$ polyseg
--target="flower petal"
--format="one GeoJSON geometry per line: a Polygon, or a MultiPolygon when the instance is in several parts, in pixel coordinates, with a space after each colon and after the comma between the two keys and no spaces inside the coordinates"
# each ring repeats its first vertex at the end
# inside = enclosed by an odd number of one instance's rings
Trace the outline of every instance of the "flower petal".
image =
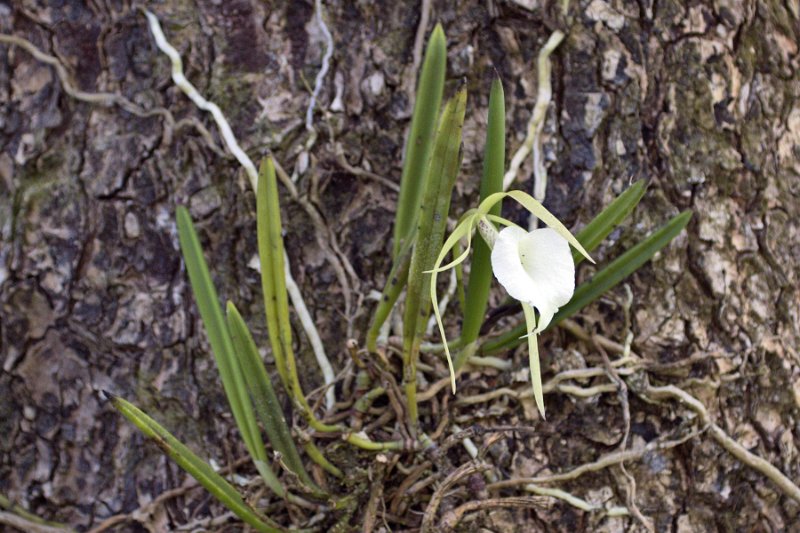
{"type": "Polygon", "coordinates": [[[541,332],[548,326],[558,308],[568,303],[574,293],[575,283],[575,268],[568,242],[552,228],[543,228],[531,232],[519,241],[518,246],[521,263],[529,279],[528,294],[523,298],[511,295],[537,308],[540,315],[536,331],[541,332]]]}
{"type": "Polygon", "coordinates": [[[550,323],[558,308],[568,303],[573,294],[575,285],[575,268],[568,242],[554,230],[549,228],[538,229],[529,233],[518,227],[511,226],[500,231],[491,254],[493,272],[511,297],[536,308],[540,315],[536,329],[537,333],[543,331],[550,323]]]}
{"type": "Polygon", "coordinates": [[[527,237],[528,233],[524,230],[515,226],[509,226],[500,231],[494,244],[491,255],[492,270],[500,283],[513,298],[528,303],[531,292],[531,280],[521,262],[519,245],[521,240],[527,237]]]}

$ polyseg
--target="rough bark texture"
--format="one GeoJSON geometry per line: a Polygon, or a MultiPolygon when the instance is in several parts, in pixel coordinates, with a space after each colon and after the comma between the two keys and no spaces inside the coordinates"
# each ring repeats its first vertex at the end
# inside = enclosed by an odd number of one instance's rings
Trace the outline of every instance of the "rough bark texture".
{"type": "MultiPolygon", "coordinates": [[[[572,6],[569,19],[537,0],[434,2],[431,21],[442,21],[448,38],[448,80],[467,78],[470,90],[463,163],[454,214],[476,201],[491,67],[498,69],[506,87],[510,151],[521,144],[536,94],[535,55],[553,29],[564,29],[568,37],[554,55],[554,97],[545,128],[550,179],[546,204],[571,227],[579,227],[635,178],[650,180],[649,192],[632,218],[596,256],[602,263],[684,208],[696,212],[687,232],[631,279],[633,348],[648,360],[665,363],[709,355],[658,382],[679,383],[701,399],[725,432],[796,480],[800,479],[800,291],[800,128],[797,5],[796,1],[584,1],[572,6]]],[[[85,529],[113,514],[133,511],[186,477],[99,398],[98,390],[111,390],[160,415],[160,421],[202,455],[224,463],[242,454],[180,259],[174,217],[175,205],[189,204],[222,297],[235,300],[263,345],[266,340],[258,274],[247,266],[255,253],[254,199],[236,162],[219,154],[191,123],[167,130],[164,120],[77,101],[65,94],[54,70],[18,47],[0,47],[0,493],[39,515],[85,529]]],[[[298,203],[283,198],[289,258],[337,369],[344,368],[346,334],[363,337],[372,304],[360,298],[385,282],[395,192],[377,182],[352,175],[336,162],[334,142],[342,143],[348,162],[397,182],[410,107],[405,87],[420,10],[416,2],[332,2],[324,3],[336,47],[315,120],[320,135],[297,187],[316,207],[354,269],[352,317],[344,317],[342,281],[314,236],[314,227],[298,203]]],[[[174,1],[151,6],[183,58],[188,79],[223,109],[247,152],[256,160],[271,150],[290,172],[308,140],[303,119],[324,46],[311,1],[174,1]]],[[[118,92],[145,108],[163,106],[179,120],[196,117],[220,142],[213,124],[170,81],[168,60],[157,50],[141,13],[124,2],[34,2],[0,2],[0,31],[26,38],[64,63],[78,89],[118,92]]],[[[800,506],[702,434],[680,446],[627,465],[636,482],[636,504],[660,531],[784,531],[800,525],[800,506]]],[[[562,471],[613,450],[622,435],[621,410],[614,393],[585,400],[558,393],[547,396],[548,421],[536,420],[529,405],[510,402],[503,420],[537,427],[536,434],[510,436],[494,446],[494,461],[508,477],[562,471]]],[[[503,532],[525,523],[530,531],[622,530],[634,520],[581,512],[558,500],[547,510],[492,510],[472,522],[503,532]]],[[[632,445],[636,446],[689,424],[687,412],[675,404],[651,405],[631,398],[632,445]]],[[[582,364],[594,349],[558,332],[542,339],[544,375],[582,364]]],[[[582,316],[586,329],[623,341],[625,291],[618,289],[582,316]]],[[[609,469],[561,487],[595,503],[627,504],[620,475],[609,469]]],[[[219,510],[197,491],[168,502],[151,520],[164,531],[219,510]]],[[[310,391],[321,383],[306,342],[297,330],[305,389],[310,391]]],[[[488,425],[498,423],[487,404],[478,408],[451,408],[453,420],[468,413],[488,425]]],[[[517,375],[475,376],[495,386],[513,383],[517,375]]],[[[530,191],[529,162],[519,187],[530,191]]],[[[512,356],[524,368],[524,353],[512,356]]],[[[141,529],[126,521],[121,530],[141,529]]]]}

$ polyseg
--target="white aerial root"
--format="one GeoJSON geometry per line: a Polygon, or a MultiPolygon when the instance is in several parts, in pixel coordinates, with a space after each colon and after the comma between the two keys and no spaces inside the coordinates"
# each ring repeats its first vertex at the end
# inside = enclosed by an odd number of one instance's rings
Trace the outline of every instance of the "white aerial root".
{"type": "Polygon", "coordinates": [[[169,57],[171,62],[171,75],[174,82],[181,90],[188,97],[201,109],[211,113],[220,131],[226,146],[246,171],[253,190],[257,190],[258,173],[252,161],[240,147],[226,118],[220,109],[216,104],[205,99],[187,79],[183,72],[182,60],[178,52],[166,39],[159,22],[156,16],[150,12],[145,10],[145,14],[152,34],[159,49],[169,57]]]}
{"type": "Polygon", "coordinates": [[[575,507],[588,513],[594,511],[602,511],[608,516],[628,516],[630,513],[626,507],[611,507],[607,509],[599,505],[594,504],[560,489],[554,489],[531,484],[524,487],[527,492],[531,492],[540,496],[548,496],[562,500],[575,507]]]}
{"type": "Polygon", "coordinates": [[[430,17],[431,7],[431,0],[422,0],[420,8],[420,18],[415,37],[412,59],[412,63],[406,72],[402,85],[404,90],[408,96],[409,104],[414,100],[416,78],[419,72],[422,61],[425,38],[430,17]]]}
{"type": "MultiPolygon", "coordinates": [[[[564,38],[564,34],[557,29],[551,36],[540,53],[537,62],[538,78],[537,99],[532,116],[532,120],[535,124],[534,139],[532,147],[533,155],[533,170],[534,178],[533,195],[539,202],[543,203],[546,195],[547,179],[547,171],[545,167],[541,133],[543,132],[546,113],[552,98],[552,90],[551,79],[552,63],[549,56],[552,52],[564,38]]],[[[538,220],[536,216],[532,215],[529,222],[529,230],[536,229],[538,220]]]]}
{"type": "Polygon", "coordinates": [[[672,385],[658,387],[648,386],[644,393],[656,400],[673,399],[684,404],[697,414],[702,424],[708,427],[708,432],[716,442],[745,465],[761,473],[779,487],[785,495],[800,503],[800,488],[790,479],[768,461],[752,453],[732,438],[718,425],[712,421],[710,413],[699,400],[685,391],[672,385]]]}
{"type": "Polygon", "coordinates": [[[325,44],[326,48],[322,58],[322,65],[315,79],[315,83],[306,112],[305,123],[305,127],[309,134],[308,138],[305,143],[303,151],[299,153],[291,178],[292,182],[297,182],[300,176],[305,173],[308,168],[310,157],[310,151],[316,142],[318,135],[313,123],[313,113],[326,76],[329,70],[330,62],[333,52],[333,39],[328,27],[324,21],[321,0],[315,0],[315,18],[320,28],[325,39],[325,44]]]}
{"type": "MultiPolygon", "coordinates": [[[[534,181],[533,196],[540,202],[544,201],[547,183],[547,174],[544,162],[541,136],[543,129],[547,110],[552,98],[552,88],[551,79],[552,63],[549,57],[566,36],[563,32],[556,30],[552,34],[540,52],[537,59],[537,99],[528,126],[527,136],[512,158],[509,169],[504,175],[503,189],[507,191],[517,177],[520,168],[526,157],[533,151],[533,167],[534,181]]],[[[530,230],[535,229],[537,224],[537,218],[531,214],[530,223],[530,230]]]]}
{"type": "Polygon", "coordinates": [[[310,313],[304,302],[299,288],[291,275],[289,260],[285,256],[286,287],[295,308],[295,311],[308,337],[322,373],[324,381],[327,387],[325,395],[327,410],[333,410],[335,403],[335,393],[333,385],[336,379],[334,371],[326,355],[323,344],[310,313]]]}
{"type": "Polygon", "coordinates": [[[313,114],[317,99],[322,89],[324,79],[327,74],[333,53],[333,38],[323,18],[323,13],[321,0],[315,0],[316,19],[324,37],[326,42],[326,49],[322,59],[322,64],[315,80],[315,85],[307,108],[305,124],[306,130],[310,132],[314,131],[313,124],[313,114]]]}
{"type": "MultiPolygon", "coordinates": [[[[461,442],[467,452],[473,460],[477,459],[479,454],[478,448],[474,441],[468,437],[464,437],[461,442]]],[[[451,430],[453,434],[459,434],[464,430],[456,424],[452,424],[451,430]]]]}
{"type": "Polygon", "coordinates": [[[73,84],[66,69],[59,59],[42,51],[29,41],[21,37],[7,34],[0,34],[0,43],[4,43],[22,48],[32,55],[36,60],[52,66],[55,70],[64,91],[69,96],[77,100],[92,104],[108,106],[117,105],[123,109],[137,116],[144,117],[155,115],[161,115],[166,119],[170,128],[175,126],[174,118],[166,109],[158,107],[148,110],[141,108],[120,94],[107,92],[101,92],[93,93],[80,90],[73,84]]]}
{"type": "Polygon", "coordinates": [[[124,108],[128,106],[121,103],[123,99],[119,94],[106,92],[96,93],[91,93],[79,90],[72,83],[66,69],[57,58],[42,51],[29,41],[23,38],[14,35],[4,34],[0,34],[0,43],[5,43],[23,48],[37,60],[45,63],[55,68],[63,89],[68,95],[78,100],[90,103],[102,105],[112,105],[119,102],[124,108]]]}
{"type": "Polygon", "coordinates": [[[630,514],[627,508],[618,506],[607,508],[589,502],[560,489],[543,487],[536,485],[530,484],[524,486],[524,490],[539,495],[552,497],[564,500],[571,505],[586,512],[591,512],[600,511],[611,517],[627,516],[630,514]]]}
{"type": "MultiPolygon", "coordinates": [[[[156,16],[150,12],[145,10],[149,26],[159,49],[169,57],[172,65],[172,78],[175,84],[201,109],[211,113],[219,129],[227,147],[245,169],[253,191],[257,192],[258,174],[255,165],[239,145],[225,116],[216,104],[205,99],[185,77],[180,56],[176,49],[167,41],[156,16]]],[[[320,336],[289,268],[287,258],[286,277],[287,291],[320,366],[327,389],[326,396],[326,407],[331,408],[334,402],[334,388],[335,376],[322,344],[320,336]]]]}

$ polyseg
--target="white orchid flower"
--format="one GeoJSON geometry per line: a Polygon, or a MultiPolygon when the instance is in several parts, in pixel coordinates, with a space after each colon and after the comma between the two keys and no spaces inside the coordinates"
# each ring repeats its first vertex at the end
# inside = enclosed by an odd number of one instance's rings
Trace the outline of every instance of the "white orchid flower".
{"type": "Polygon", "coordinates": [[[590,261],[594,262],[587,252],[563,224],[530,195],[520,191],[512,191],[507,193],[496,193],[485,199],[474,213],[464,219],[447,239],[432,271],[431,284],[431,294],[434,309],[450,367],[452,388],[455,393],[455,375],[436,296],[436,281],[438,273],[453,267],[465,260],[470,249],[473,230],[477,227],[487,244],[492,248],[491,261],[495,276],[508,293],[521,302],[527,325],[531,375],[534,397],[540,413],[544,416],[544,405],[538,351],[537,335],[550,324],[556,312],[572,298],[575,286],[575,267],[570,248],[570,244],[590,261]],[[549,226],[528,232],[508,221],[488,214],[492,206],[506,197],[511,197],[549,226]],[[466,238],[467,244],[463,253],[447,265],[440,266],[446,256],[461,238],[466,238]],[[498,233],[492,222],[508,226],[498,233]],[[538,323],[535,317],[534,309],[539,312],[538,323]]]}
{"type": "Polygon", "coordinates": [[[573,294],[575,286],[575,267],[568,241],[551,228],[538,229],[528,232],[516,226],[509,226],[500,231],[495,241],[491,256],[492,270],[500,283],[512,297],[536,309],[539,313],[539,319],[535,329],[536,334],[542,332],[549,324],[559,308],[569,302],[573,294]]]}

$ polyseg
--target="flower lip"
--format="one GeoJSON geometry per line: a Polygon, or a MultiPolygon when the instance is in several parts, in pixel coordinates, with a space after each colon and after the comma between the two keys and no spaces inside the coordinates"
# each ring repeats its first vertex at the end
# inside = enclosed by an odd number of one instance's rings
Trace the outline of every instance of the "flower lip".
{"type": "Polygon", "coordinates": [[[537,334],[546,328],[559,308],[569,302],[574,292],[575,284],[575,267],[568,241],[551,228],[543,228],[528,232],[516,226],[509,226],[500,231],[491,254],[492,269],[499,282],[512,297],[534,307],[540,313],[536,330],[537,334]]]}

